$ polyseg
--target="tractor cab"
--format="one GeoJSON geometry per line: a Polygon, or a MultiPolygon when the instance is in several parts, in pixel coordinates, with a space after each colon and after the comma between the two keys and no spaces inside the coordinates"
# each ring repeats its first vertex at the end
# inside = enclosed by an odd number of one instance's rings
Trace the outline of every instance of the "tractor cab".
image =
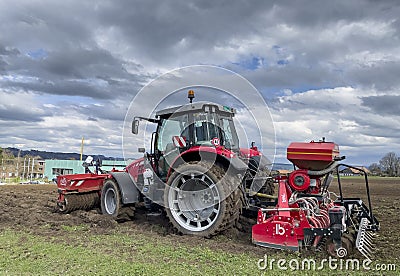
{"type": "Polygon", "coordinates": [[[213,103],[201,102],[193,103],[194,93],[191,89],[189,95],[190,103],[185,105],[173,107],[162,110],[156,112],[155,119],[150,118],[136,117],[133,122],[132,127],[132,131],[135,135],[138,131],[139,120],[146,120],[153,123],[157,123],[157,128],[152,137],[150,153],[147,154],[149,160],[156,173],[163,179],[167,176],[169,170],[172,166],[183,153],[188,151],[195,152],[200,150],[205,150],[209,152],[218,150],[218,155],[221,151],[228,151],[230,154],[239,153],[239,139],[234,125],[233,118],[236,112],[234,108],[228,107],[213,103]]]}
{"type": "Polygon", "coordinates": [[[200,102],[162,110],[156,113],[156,117],[159,122],[153,143],[155,161],[159,168],[160,175],[163,176],[167,174],[168,170],[179,156],[186,151],[195,151],[208,146],[208,151],[216,149],[225,149],[236,153],[239,149],[239,141],[233,121],[235,110],[232,108],[212,103],[204,103],[200,102]]]}

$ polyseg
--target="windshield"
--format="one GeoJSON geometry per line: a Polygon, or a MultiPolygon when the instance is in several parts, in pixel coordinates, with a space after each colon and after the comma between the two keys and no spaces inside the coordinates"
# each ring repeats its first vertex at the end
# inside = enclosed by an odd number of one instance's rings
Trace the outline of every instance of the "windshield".
{"type": "Polygon", "coordinates": [[[219,139],[219,144],[227,148],[232,149],[237,149],[239,144],[237,135],[233,123],[232,118],[228,117],[218,116],[214,113],[213,114],[207,113],[195,113],[194,116],[194,141],[196,145],[214,145],[212,141],[215,137],[219,139]]]}
{"type": "Polygon", "coordinates": [[[239,145],[239,141],[234,124],[232,118],[226,117],[220,117],[220,125],[222,129],[223,136],[223,144],[226,148],[233,149],[238,149],[239,145]]]}
{"type": "Polygon", "coordinates": [[[172,116],[169,118],[162,121],[161,127],[159,131],[157,146],[159,150],[164,151],[170,148],[174,147],[173,140],[173,136],[181,136],[186,141],[190,138],[183,133],[184,129],[188,126],[188,115],[186,114],[184,115],[176,116],[172,116]]]}
{"type": "Polygon", "coordinates": [[[215,123],[216,123],[216,119],[214,114],[204,113],[195,113],[194,115],[193,113],[194,127],[194,141],[196,145],[212,145],[211,140],[214,138],[219,138],[220,140],[220,132],[218,128],[215,123]]]}
{"type": "Polygon", "coordinates": [[[230,149],[238,149],[239,143],[237,134],[231,117],[218,115],[214,113],[198,112],[200,113],[194,113],[176,116],[172,116],[167,119],[163,119],[159,130],[159,134],[157,144],[158,149],[166,152],[175,147],[174,142],[174,137],[180,137],[180,141],[184,143],[184,147],[192,145],[215,146],[215,139],[220,145],[230,149]]]}

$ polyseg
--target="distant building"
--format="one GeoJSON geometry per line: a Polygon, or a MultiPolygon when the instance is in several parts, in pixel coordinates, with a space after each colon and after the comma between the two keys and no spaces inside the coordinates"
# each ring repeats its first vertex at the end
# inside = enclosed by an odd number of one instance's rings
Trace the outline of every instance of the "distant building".
{"type": "MultiPolygon", "coordinates": [[[[82,165],[84,161],[76,160],[45,160],[45,164],[46,164],[45,168],[44,175],[47,179],[51,180],[55,178],[59,175],[72,174],[81,174],[85,173],[85,169],[82,165]]],[[[123,161],[103,160],[101,168],[102,170],[109,171],[114,168],[119,169],[125,168],[127,162],[123,161]]],[[[95,171],[95,167],[89,167],[91,171],[95,171]]]]}
{"type": "Polygon", "coordinates": [[[5,159],[1,159],[0,175],[0,179],[3,180],[14,178],[27,179],[32,179],[43,178],[44,176],[45,161],[38,157],[34,158],[30,157],[19,157],[21,158],[5,159]]]}
{"type": "MultiPolygon", "coordinates": [[[[361,176],[362,174],[359,170],[351,168],[345,168],[341,170],[340,169],[339,174],[342,176],[361,176]]],[[[368,174],[370,174],[370,171],[366,168],[362,166],[360,167],[356,167],[363,170],[368,174]]]]}
{"type": "Polygon", "coordinates": [[[281,169],[282,170],[277,170],[280,175],[286,175],[290,174],[293,170],[289,170],[281,169]]]}

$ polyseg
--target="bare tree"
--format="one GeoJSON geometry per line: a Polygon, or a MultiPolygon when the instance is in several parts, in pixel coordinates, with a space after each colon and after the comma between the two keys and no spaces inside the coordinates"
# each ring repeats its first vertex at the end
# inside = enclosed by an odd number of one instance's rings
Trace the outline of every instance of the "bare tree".
{"type": "Polygon", "coordinates": [[[398,157],[396,161],[397,161],[396,164],[396,176],[400,176],[400,157],[398,157]]]}
{"type": "Polygon", "coordinates": [[[382,170],[380,165],[376,163],[374,163],[369,166],[369,171],[370,171],[372,175],[380,175],[382,174],[382,170]]]}
{"type": "Polygon", "coordinates": [[[389,152],[379,161],[380,167],[381,165],[382,170],[386,175],[391,176],[397,176],[398,170],[399,170],[400,162],[399,158],[397,156],[394,152],[389,152]]]}

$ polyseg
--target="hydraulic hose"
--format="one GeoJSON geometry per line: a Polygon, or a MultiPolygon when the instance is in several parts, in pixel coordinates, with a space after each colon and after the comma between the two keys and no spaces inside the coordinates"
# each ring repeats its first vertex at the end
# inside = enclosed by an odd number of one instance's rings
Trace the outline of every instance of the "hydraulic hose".
{"type": "Polygon", "coordinates": [[[332,171],[337,167],[338,163],[337,161],[334,161],[329,167],[323,170],[316,171],[312,170],[308,170],[307,173],[309,175],[317,176],[321,176],[326,174],[332,171]]]}

